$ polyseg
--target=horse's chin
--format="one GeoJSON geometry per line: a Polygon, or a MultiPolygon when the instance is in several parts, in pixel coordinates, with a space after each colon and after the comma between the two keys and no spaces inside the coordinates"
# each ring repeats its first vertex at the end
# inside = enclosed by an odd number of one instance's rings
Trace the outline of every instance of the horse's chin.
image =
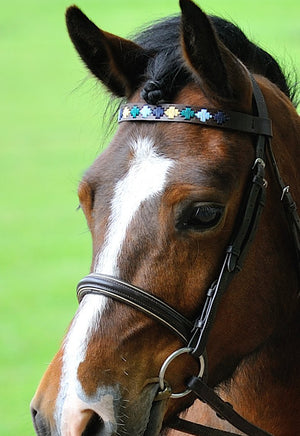
{"type": "MultiPolygon", "coordinates": [[[[183,406],[178,410],[178,404],[174,408],[174,402],[171,408],[168,396],[164,399],[157,401],[153,399],[157,396],[155,395],[153,398],[152,403],[150,408],[144,416],[145,428],[143,432],[139,433],[135,433],[130,431],[124,434],[133,434],[141,436],[152,436],[167,435],[170,428],[168,425],[168,423],[182,412],[186,411],[193,403],[195,399],[194,397],[191,397],[189,402],[183,406]]],[[[158,389],[156,387],[156,394],[158,389]]]]}
{"type": "Polygon", "coordinates": [[[119,425],[118,433],[121,436],[130,435],[128,434],[139,436],[158,436],[160,433],[167,406],[168,399],[158,401],[154,401],[158,390],[158,385],[149,385],[144,390],[141,396],[133,405],[129,406],[124,415],[128,416],[123,420],[122,425],[119,425]]]}

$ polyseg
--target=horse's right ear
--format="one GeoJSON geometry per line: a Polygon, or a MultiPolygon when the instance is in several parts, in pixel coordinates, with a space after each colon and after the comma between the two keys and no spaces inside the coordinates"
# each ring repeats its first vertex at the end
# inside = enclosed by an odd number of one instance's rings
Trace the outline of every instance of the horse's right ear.
{"type": "Polygon", "coordinates": [[[252,90],[249,74],[246,69],[238,59],[221,41],[217,35],[209,18],[192,0],[180,0],[180,6],[182,11],[181,24],[181,32],[182,46],[184,57],[188,65],[195,74],[201,85],[202,91],[210,98],[224,101],[228,107],[229,102],[239,105],[239,110],[246,110],[251,102],[252,90]]]}
{"type": "Polygon", "coordinates": [[[80,11],[76,6],[72,6],[66,10],[66,21],[69,34],[72,41],[81,58],[92,73],[115,95],[121,97],[130,97],[139,87],[143,79],[143,74],[146,68],[149,58],[151,54],[130,40],[124,39],[101,30],[80,11]]]}

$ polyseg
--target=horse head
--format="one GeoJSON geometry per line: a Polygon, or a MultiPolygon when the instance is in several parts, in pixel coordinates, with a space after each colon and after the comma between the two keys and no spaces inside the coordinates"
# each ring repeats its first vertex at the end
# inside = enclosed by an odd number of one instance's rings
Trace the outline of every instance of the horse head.
{"type": "MultiPolygon", "coordinates": [[[[236,225],[241,219],[241,210],[255,158],[254,135],[243,132],[213,128],[205,123],[212,113],[205,109],[202,113],[203,126],[181,122],[121,122],[111,143],[86,172],[79,186],[79,198],[93,239],[93,255],[91,272],[121,280],[150,293],[170,306],[192,322],[203,308],[207,290],[216,278],[236,225]]],[[[36,430],[39,435],[157,435],[178,414],[189,407],[195,400],[193,393],[178,399],[166,397],[157,402],[159,370],[168,356],[183,346],[180,338],[155,320],[130,306],[98,294],[89,293],[83,297],[59,351],[49,366],[32,401],[32,407],[36,430]]],[[[69,34],[83,62],[111,93],[127,102],[127,115],[122,112],[122,117],[135,118],[132,108],[149,108],[170,105],[170,118],[178,116],[178,107],[194,108],[215,108],[221,113],[226,110],[253,115],[253,89],[249,70],[220,39],[211,20],[191,0],[180,0],[181,19],[178,23],[178,40],[164,45],[161,40],[168,37],[168,24],[156,37],[155,43],[123,39],[99,29],[74,5],[66,13],[69,34]]],[[[297,276],[291,242],[284,224],[285,217],[277,199],[278,189],[269,170],[266,177],[269,186],[265,208],[255,237],[241,271],[236,274],[223,297],[207,341],[206,352],[208,364],[207,382],[212,388],[230,378],[240,364],[263,348],[289,314],[296,300],[297,276]],[[289,286],[288,296],[281,291],[289,286]]],[[[261,76],[255,76],[265,98],[273,123],[275,153],[279,153],[284,173],[289,171],[289,184],[297,183],[296,169],[292,161],[293,149],[282,151],[282,139],[295,144],[295,132],[300,130],[295,110],[287,97],[269,80],[261,76]],[[287,126],[280,122],[281,112],[286,112],[287,126]]],[[[168,366],[165,377],[174,394],[184,391],[186,379],[199,373],[199,361],[189,354],[182,354],[168,366]]]]}

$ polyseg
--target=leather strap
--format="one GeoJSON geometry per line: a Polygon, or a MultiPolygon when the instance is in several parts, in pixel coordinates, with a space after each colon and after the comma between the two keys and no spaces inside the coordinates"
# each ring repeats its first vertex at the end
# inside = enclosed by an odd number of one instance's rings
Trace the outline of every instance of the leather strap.
{"type": "Polygon", "coordinates": [[[281,199],[285,211],[286,217],[290,232],[291,238],[293,242],[296,254],[296,258],[299,280],[300,278],[300,219],[297,210],[297,206],[290,191],[290,187],[286,185],[281,177],[276,160],[271,147],[268,147],[267,150],[269,160],[271,164],[272,169],[278,184],[281,192],[281,199]]]}
{"type": "Polygon", "coordinates": [[[120,107],[118,119],[118,123],[134,121],[135,122],[139,121],[146,122],[176,122],[196,124],[200,126],[234,130],[241,132],[260,135],[272,136],[272,126],[269,117],[251,115],[244,113],[213,108],[207,108],[190,106],[179,104],[161,104],[156,106],[143,103],[128,103],[120,107]]]}
{"type": "Polygon", "coordinates": [[[193,435],[218,436],[237,436],[236,433],[228,432],[223,430],[219,430],[214,428],[191,422],[177,417],[175,420],[170,423],[169,427],[178,431],[193,435]]]}
{"type": "Polygon", "coordinates": [[[77,287],[77,295],[79,304],[86,294],[98,294],[107,296],[131,306],[145,313],[149,316],[157,320],[175,333],[186,344],[190,339],[193,323],[186,318],[174,309],[153,295],[143,290],[116,278],[110,276],[93,273],[87,276],[80,281],[77,287]]]}
{"type": "MultiPolygon", "coordinates": [[[[272,436],[271,434],[259,428],[251,423],[245,419],[234,410],[230,404],[224,401],[215,393],[213,389],[209,388],[200,378],[196,377],[192,377],[187,384],[188,388],[192,390],[202,402],[206,403],[221,417],[225,419],[235,427],[241,431],[249,436],[272,436]]],[[[222,430],[222,435],[224,436],[224,432],[222,430]]]]}
{"type": "MultiPolygon", "coordinates": [[[[187,346],[193,349],[191,354],[195,357],[200,357],[204,352],[208,338],[211,329],[221,300],[224,293],[227,289],[235,273],[241,269],[244,260],[255,234],[257,226],[265,201],[266,182],[264,178],[265,174],[265,160],[266,145],[269,135],[266,131],[264,136],[260,135],[258,136],[255,149],[255,160],[252,169],[252,173],[249,191],[245,202],[245,206],[241,208],[237,218],[238,225],[235,226],[235,231],[233,235],[233,240],[227,248],[224,261],[218,279],[211,286],[207,292],[206,298],[202,312],[200,316],[195,323],[191,340],[187,346]]],[[[254,78],[252,78],[255,109],[260,117],[269,117],[263,95],[254,78]]]]}
{"type": "Polygon", "coordinates": [[[250,244],[252,242],[264,204],[265,196],[264,171],[261,164],[258,164],[257,174],[254,175],[245,211],[241,214],[242,218],[242,222],[232,243],[228,246],[221,270],[218,278],[211,286],[207,292],[205,303],[200,317],[196,320],[193,331],[193,337],[187,346],[193,349],[192,354],[196,357],[201,356],[205,349],[209,333],[213,324],[220,301],[224,293],[227,289],[235,273],[239,271],[241,268],[250,244]]]}

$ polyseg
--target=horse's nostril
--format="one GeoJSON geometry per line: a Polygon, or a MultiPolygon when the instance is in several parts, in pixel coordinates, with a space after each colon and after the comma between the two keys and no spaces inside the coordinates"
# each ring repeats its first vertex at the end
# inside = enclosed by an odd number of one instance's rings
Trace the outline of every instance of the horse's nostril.
{"type": "Polygon", "coordinates": [[[88,423],[86,427],[86,428],[82,434],[82,436],[96,436],[100,435],[100,431],[103,429],[104,425],[102,418],[97,414],[95,413],[94,412],[88,423]]]}
{"type": "Polygon", "coordinates": [[[34,422],[36,417],[36,416],[38,412],[32,407],[31,408],[31,415],[34,422]]]}
{"type": "Polygon", "coordinates": [[[37,420],[38,411],[33,408],[32,406],[31,409],[31,414],[34,427],[35,430],[38,435],[38,418],[37,420]]]}
{"type": "Polygon", "coordinates": [[[49,429],[47,424],[45,420],[42,416],[37,410],[32,407],[31,408],[31,414],[34,427],[36,434],[41,436],[44,435],[48,435],[49,433],[49,429]]]}

